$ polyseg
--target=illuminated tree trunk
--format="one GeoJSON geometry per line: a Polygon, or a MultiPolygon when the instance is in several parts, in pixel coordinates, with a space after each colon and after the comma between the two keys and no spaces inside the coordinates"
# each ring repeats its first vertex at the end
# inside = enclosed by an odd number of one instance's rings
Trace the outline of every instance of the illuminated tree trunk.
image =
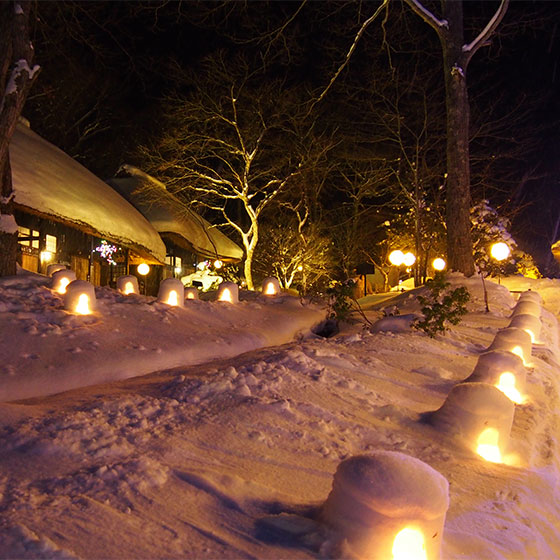
{"type": "Polygon", "coordinates": [[[15,2],[0,2],[0,175],[0,276],[14,275],[16,271],[17,243],[17,227],[13,214],[13,195],[11,171],[8,148],[28,93],[39,70],[39,66],[33,66],[33,48],[29,40],[29,22],[30,2],[15,2]]]}
{"type": "Polygon", "coordinates": [[[470,231],[470,205],[469,114],[469,106],[466,76],[468,64],[474,54],[491,36],[505,15],[509,0],[502,0],[496,12],[476,38],[469,44],[464,44],[463,15],[463,6],[460,0],[442,0],[443,16],[440,20],[418,0],[404,0],[412,9],[418,15],[436,31],[442,46],[445,78],[447,121],[447,179],[446,202],[447,252],[449,268],[471,276],[474,272],[473,246],[470,231]]]}
{"type": "Polygon", "coordinates": [[[470,192],[469,127],[470,117],[470,110],[468,98],[466,74],[467,61],[462,53],[463,39],[463,17],[462,2],[449,1],[445,3],[445,17],[448,22],[448,30],[446,34],[446,40],[442,41],[446,95],[447,129],[447,182],[446,205],[447,247],[448,269],[459,271],[470,277],[474,272],[474,263],[470,216],[471,201],[470,192]]]}

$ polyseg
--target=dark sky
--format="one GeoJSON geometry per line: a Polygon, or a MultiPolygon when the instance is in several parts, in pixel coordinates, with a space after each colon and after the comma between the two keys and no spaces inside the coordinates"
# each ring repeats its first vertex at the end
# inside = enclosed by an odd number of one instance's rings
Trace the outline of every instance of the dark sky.
{"type": "MultiPolygon", "coordinates": [[[[215,50],[265,52],[267,43],[252,40],[261,33],[275,29],[298,11],[299,2],[165,2],[62,2],[38,2],[34,42],[42,72],[25,110],[33,128],[102,177],[109,175],[134,152],[137,143],[145,143],[161,121],[159,97],[175,85],[172,60],[194,69],[201,58],[215,50]]],[[[512,195],[518,205],[529,205],[514,221],[517,237],[527,237],[527,247],[542,245],[560,208],[558,192],[560,171],[560,135],[557,124],[560,113],[560,29],[560,2],[525,1],[512,2],[498,36],[475,56],[469,69],[470,94],[473,104],[473,124],[516,110],[503,131],[503,145],[527,142],[527,150],[498,172],[512,184],[528,178],[512,195]],[[536,221],[535,216],[543,213],[547,216],[536,221]],[[532,236],[523,235],[531,228],[532,236]]],[[[374,2],[324,2],[309,2],[285,30],[286,39],[272,44],[279,52],[287,45],[291,51],[290,79],[326,84],[332,71],[343,58],[357,28],[359,13],[362,19],[374,11],[374,2]]],[[[395,54],[413,59],[422,50],[437,64],[440,49],[433,29],[409,15],[390,26],[395,54]],[[405,25],[409,37],[395,35],[405,25]]],[[[344,77],[350,81],[361,79],[361,72],[373,65],[380,51],[380,26],[375,23],[362,39],[344,77]]],[[[465,2],[466,22],[478,30],[497,2],[465,2]]],[[[498,204],[503,204],[511,194],[502,194],[498,204]]],[[[401,6],[395,0],[392,10],[399,11],[401,6]]]]}

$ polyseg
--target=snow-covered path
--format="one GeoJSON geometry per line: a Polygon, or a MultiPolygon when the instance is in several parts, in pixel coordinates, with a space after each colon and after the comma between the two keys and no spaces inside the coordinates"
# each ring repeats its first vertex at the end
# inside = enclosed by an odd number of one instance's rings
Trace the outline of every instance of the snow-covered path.
{"type": "MultiPolygon", "coordinates": [[[[552,559],[560,557],[558,415],[558,327],[554,315],[547,310],[543,316],[545,344],[535,347],[528,380],[529,403],[516,408],[509,465],[487,463],[421,420],[421,413],[439,408],[452,386],[470,375],[479,354],[487,348],[498,329],[505,327],[513,300],[504,288],[491,284],[491,314],[482,313],[480,296],[473,282],[471,311],[464,321],[445,336],[431,339],[419,332],[371,334],[355,325],[332,339],[310,338],[199,365],[192,365],[28,401],[0,406],[0,558],[337,558],[345,556],[344,544],[317,522],[317,512],[330,491],[333,473],[342,458],[378,449],[397,450],[423,460],[449,479],[451,502],[444,533],[443,559],[552,559]]],[[[554,310],[558,283],[542,291],[546,307],[554,310]]],[[[406,296],[402,302],[404,312],[413,304],[406,296]]]]}

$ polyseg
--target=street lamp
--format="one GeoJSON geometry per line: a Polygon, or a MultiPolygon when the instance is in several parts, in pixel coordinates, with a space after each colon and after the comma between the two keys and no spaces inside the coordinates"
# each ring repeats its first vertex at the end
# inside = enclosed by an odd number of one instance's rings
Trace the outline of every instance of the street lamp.
{"type": "Polygon", "coordinates": [[[393,250],[389,255],[388,259],[391,264],[395,266],[400,266],[403,264],[405,256],[403,252],[399,250],[393,250]]]}
{"type": "Polygon", "coordinates": [[[446,262],[443,258],[437,257],[439,258],[435,258],[432,262],[432,266],[436,271],[440,272],[444,270],[446,266],[446,262]]]}
{"type": "MultiPolygon", "coordinates": [[[[492,245],[490,252],[492,257],[499,263],[503,261],[509,257],[511,251],[509,247],[505,242],[499,242],[492,245]]],[[[498,283],[501,284],[501,271],[499,267],[498,274],[498,283]]]]}

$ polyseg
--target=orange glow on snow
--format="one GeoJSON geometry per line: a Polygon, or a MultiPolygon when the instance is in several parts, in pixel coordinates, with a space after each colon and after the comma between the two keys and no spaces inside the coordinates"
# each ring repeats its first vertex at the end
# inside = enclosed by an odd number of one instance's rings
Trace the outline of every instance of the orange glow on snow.
{"type": "Polygon", "coordinates": [[[276,295],[276,290],[273,282],[268,282],[265,289],[265,295],[276,295]]]}
{"type": "Polygon", "coordinates": [[[510,372],[505,372],[500,375],[499,382],[495,386],[501,391],[512,401],[517,404],[523,404],[524,398],[521,394],[516,387],[516,380],[514,374],[510,372]]]}
{"type": "Polygon", "coordinates": [[[503,463],[500,450],[498,446],[499,432],[494,428],[487,428],[478,436],[477,447],[477,453],[487,461],[497,463],[503,463]]]}
{"type": "Polygon", "coordinates": [[[397,534],[394,540],[392,550],[393,560],[428,560],[423,533],[419,530],[410,527],[406,527],[397,534]]]}
{"type": "Polygon", "coordinates": [[[229,289],[228,288],[224,288],[219,298],[219,301],[224,301],[232,303],[233,301],[232,295],[229,289]]]}
{"type": "Polygon", "coordinates": [[[177,306],[178,304],[178,295],[176,291],[175,290],[171,290],[168,296],[167,302],[165,302],[169,305],[173,306],[177,306]]]}
{"type": "Polygon", "coordinates": [[[187,292],[186,298],[189,299],[195,299],[195,296],[193,292],[187,292]]]}
{"type": "Polygon", "coordinates": [[[75,312],[81,314],[90,314],[91,312],[89,305],[89,298],[87,294],[81,294],[78,299],[78,300],[77,304],[75,308],[75,312]]]}
{"type": "Polygon", "coordinates": [[[135,293],[134,287],[132,283],[133,282],[126,282],[124,289],[124,294],[127,295],[132,294],[130,293],[135,293]]]}
{"type": "Polygon", "coordinates": [[[59,284],[59,288],[58,286],[57,292],[61,294],[65,294],[67,289],[68,284],[70,283],[70,279],[68,278],[61,278],[59,284]]]}

